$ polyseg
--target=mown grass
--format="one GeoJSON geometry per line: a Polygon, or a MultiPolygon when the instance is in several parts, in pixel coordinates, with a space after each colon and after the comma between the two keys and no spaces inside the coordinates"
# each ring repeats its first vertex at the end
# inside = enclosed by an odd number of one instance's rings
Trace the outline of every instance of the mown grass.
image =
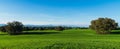
{"type": "Polygon", "coordinates": [[[117,34],[103,34],[105,35],[96,34],[95,31],[88,29],[81,29],[75,30],[77,29],[70,29],[72,30],[58,31],[51,30],[39,31],[40,30],[36,31],[24,31],[24,33],[20,35],[9,35],[2,33],[0,35],[0,49],[120,49],[120,34],[118,34],[120,30],[115,30],[111,32],[114,32],[112,33],[117,32],[117,34]]]}

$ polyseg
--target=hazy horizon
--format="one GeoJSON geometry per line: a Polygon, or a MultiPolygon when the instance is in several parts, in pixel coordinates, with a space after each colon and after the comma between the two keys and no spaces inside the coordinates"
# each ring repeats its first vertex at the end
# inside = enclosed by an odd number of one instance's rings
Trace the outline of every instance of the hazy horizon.
{"type": "Polygon", "coordinates": [[[116,22],[120,23],[119,19],[120,17],[120,8],[119,4],[120,6],[120,1],[118,0],[50,0],[52,1],[48,0],[0,0],[0,24],[6,24],[8,22],[15,21],[19,21],[23,23],[24,24],[42,25],[50,25],[48,24],[55,25],[90,25],[90,21],[96,19],[100,17],[106,17],[111,18],[115,20],[116,20],[116,22]]]}

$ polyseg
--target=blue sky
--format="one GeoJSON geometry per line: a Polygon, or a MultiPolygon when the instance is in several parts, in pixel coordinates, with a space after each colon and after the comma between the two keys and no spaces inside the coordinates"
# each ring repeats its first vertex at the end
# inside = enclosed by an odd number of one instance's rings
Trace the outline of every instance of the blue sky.
{"type": "Polygon", "coordinates": [[[114,19],[119,23],[120,23],[120,0],[0,0],[0,23],[5,23],[13,21],[19,21],[24,23],[25,24],[34,24],[39,25],[39,24],[41,25],[52,24],[59,25],[57,24],[68,25],[89,25],[91,20],[98,19],[96,18],[102,17],[106,17],[114,19]]]}

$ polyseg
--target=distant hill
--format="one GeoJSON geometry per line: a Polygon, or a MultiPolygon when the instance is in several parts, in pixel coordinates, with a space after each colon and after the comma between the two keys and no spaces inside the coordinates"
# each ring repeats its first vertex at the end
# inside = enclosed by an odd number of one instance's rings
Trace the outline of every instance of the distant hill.
{"type": "Polygon", "coordinates": [[[5,26],[7,24],[0,24],[0,26],[5,26]]]}
{"type": "MultiPolygon", "coordinates": [[[[88,27],[88,25],[34,25],[30,24],[29,25],[25,25],[25,26],[38,27],[42,27],[40,26],[45,27],[57,26],[61,26],[74,27],[88,27]]],[[[5,24],[0,24],[0,26],[3,26],[7,24],[5,24]]]]}
{"type": "Polygon", "coordinates": [[[25,25],[26,26],[37,27],[51,27],[52,26],[52,27],[56,26],[60,26],[71,27],[88,27],[88,25],[25,25]]]}

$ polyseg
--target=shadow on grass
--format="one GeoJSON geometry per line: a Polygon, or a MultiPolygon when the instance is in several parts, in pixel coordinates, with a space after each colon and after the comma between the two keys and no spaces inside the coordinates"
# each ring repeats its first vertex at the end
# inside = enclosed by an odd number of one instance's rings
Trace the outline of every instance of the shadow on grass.
{"type": "Polygon", "coordinates": [[[61,32],[23,32],[22,35],[38,35],[49,34],[57,34],[61,32]]]}
{"type": "Polygon", "coordinates": [[[6,34],[0,34],[1,35],[8,35],[6,34]]]}
{"type": "Polygon", "coordinates": [[[110,34],[120,34],[120,31],[113,31],[115,32],[110,32],[110,34]]]}

